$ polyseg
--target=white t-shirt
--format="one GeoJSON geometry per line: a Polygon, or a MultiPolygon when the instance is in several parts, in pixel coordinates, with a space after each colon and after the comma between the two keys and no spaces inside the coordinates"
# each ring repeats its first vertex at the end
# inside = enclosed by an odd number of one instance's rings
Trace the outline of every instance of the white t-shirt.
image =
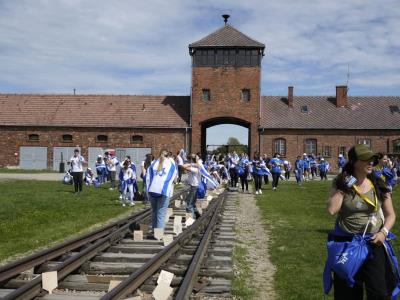
{"type": "Polygon", "coordinates": [[[133,170],[131,168],[127,168],[127,169],[122,168],[121,170],[123,174],[123,180],[126,181],[129,179],[136,179],[136,174],[134,174],[133,170]]]}
{"type": "Polygon", "coordinates": [[[111,157],[113,158],[109,158],[107,162],[107,167],[108,171],[116,171],[116,166],[118,163],[118,159],[115,157],[111,157]]]}
{"type": "Polygon", "coordinates": [[[71,159],[70,160],[72,172],[83,172],[82,163],[83,162],[85,161],[83,157],[80,155],[76,156],[71,157],[71,159]]]}
{"type": "Polygon", "coordinates": [[[178,166],[182,166],[183,164],[183,160],[181,156],[179,154],[176,158],[177,164],[178,166]]]}
{"type": "Polygon", "coordinates": [[[201,176],[200,171],[198,167],[192,166],[190,169],[188,176],[187,183],[191,186],[199,186],[201,180],[201,176]]]}

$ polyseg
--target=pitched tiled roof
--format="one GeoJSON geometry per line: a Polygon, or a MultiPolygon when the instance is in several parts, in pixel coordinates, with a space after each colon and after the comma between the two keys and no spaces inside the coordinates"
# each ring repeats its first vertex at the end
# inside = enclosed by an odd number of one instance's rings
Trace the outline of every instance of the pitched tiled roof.
{"type": "Polygon", "coordinates": [[[174,127],[182,128],[188,126],[190,113],[190,96],[139,96],[117,95],[52,95],[16,94],[0,94],[0,125],[46,126],[102,127],[174,127]]]}
{"type": "Polygon", "coordinates": [[[400,113],[391,111],[390,106],[396,106],[400,107],[400,96],[384,96],[348,97],[348,107],[336,107],[335,102],[335,97],[319,96],[295,96],[293,102],[293,108],[289,108],[287,104],[287,98],[279,96],[264,96],[262,100],[261,126],[265,128],[300,129],[400,129],[400,113]],[[301,106],[307,106],[308,112],[301,112],[301,106]]]}
{"type": "Polygon", "coordinates": [[[265,45],[249,37],[241,32],[230,25],[226,25],[198,41],[195,42],[189,45],[190,48],[207,47],[248,47],[265,48],[265,45]]]}

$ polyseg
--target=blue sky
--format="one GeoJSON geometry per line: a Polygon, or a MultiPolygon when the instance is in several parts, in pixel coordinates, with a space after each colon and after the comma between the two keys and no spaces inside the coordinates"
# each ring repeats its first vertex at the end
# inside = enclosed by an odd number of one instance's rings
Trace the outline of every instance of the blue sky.
{"type": "Polygon", "coordinates": [[[336,85],[349,83],[349,95],[400,95],[400,6],[398,0],[338,0],[334,1],[300,0],[293,1],[283,0],[210,1],[172,0],[149,1],[105,0],[0,0],[0,93],[72,93],[74,87],[81,94],[141,94],[164,95],[190,95],[190,58],[187,46],[224,25],[221,16],[225,12],[231,15],[230,24],[251,37],[266,44],[266,54],[263,60],[262,95],[286,95],[288,86],[293,84],[295,95],[334,95],[336,85]]]}

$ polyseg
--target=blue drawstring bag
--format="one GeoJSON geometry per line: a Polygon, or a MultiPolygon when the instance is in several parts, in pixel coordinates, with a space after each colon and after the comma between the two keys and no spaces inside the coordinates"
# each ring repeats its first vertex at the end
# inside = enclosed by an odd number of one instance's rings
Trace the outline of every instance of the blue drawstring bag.
{"type": "Polygon", "coordinates": [[[197,196],[197,198],[202,199],[205,197],[206,193],[206,183],[203,181],[201,181],[198,187],[197,196]]]}
{"type": "Polygon", "coordinates": [[[238,165],[235,167],[235,168],[238,176],[242,176],[244,173],[245,172],[243,167],[238,165]]]}

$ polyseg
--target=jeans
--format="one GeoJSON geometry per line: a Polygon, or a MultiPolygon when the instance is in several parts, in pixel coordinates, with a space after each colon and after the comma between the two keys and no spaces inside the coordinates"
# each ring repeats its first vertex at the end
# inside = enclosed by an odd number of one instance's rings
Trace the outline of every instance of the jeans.
{"type": "Polygon", "coordinates": [[[190,186],[190,190],[188,195],[186,199],[186,212],[191,213],[192,213],[192,217],[195,218],[195,213],[198,212],[196,205],[197,198],[198,186],[190,186]]]}
{"type": "Polygon", "coordinates": [[[132,203],[133,203],[134,193],[133,194],[134,187],[133,189],[133,184],[127,184],[126,183],[125,188],[122,192],[122,203],[127,200],[128,200],[128,192],[129,194],[129,202],[132,203]]]}
{"type": "Polygon", "coordinates": [[[150,195],[148,195],[151,204],[152,210],[152,228],[159,228],[164,229],[165,225],[165,218],[168,206],[169,206],[169,197],[165,196],[158,197],[154,197],[150,195]]]}

